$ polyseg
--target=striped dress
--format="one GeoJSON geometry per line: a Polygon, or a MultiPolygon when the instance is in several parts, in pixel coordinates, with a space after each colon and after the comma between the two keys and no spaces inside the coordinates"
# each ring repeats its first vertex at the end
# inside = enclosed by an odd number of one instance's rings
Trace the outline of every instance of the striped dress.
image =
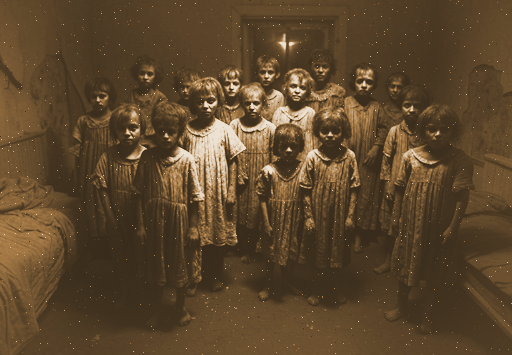
{"type": "Polygon", "coordinates": [[[396,125],[400,124],[403,118],[402,116],[402,112],[401,108],[396,107],[392,102],[388,102],[383,105],[383,108],[385,112],[388,117],[388,127],[392,127],[396,125]]]}
{"type": "Polygon", "coordinates": [[[273,139],[276,126],[264,119],[254,127],[248,127],[243,125],[238,118],[231,122],[230,126],[246,148],[238,157],[239,184],[243,179],[244,186],[243,191],[238,198],[238,224],[243,225],[250,229],[254,229],[259,226],[260,214],[260,205],[259,198],[256,192],[256,183],[260,170],[270,163],[272,159],[273,139]]]}
{"type": "Polygon", "coordinates": [[[277,108],[285,106],[285,101],[284,97],[282,93],[274,89],[273,90],[271,94],[266,97],[267,101],[266,105],[262,108],[261,116],[268,121],[272,122],[273,118],[273,116],[277,108]]]}
{"type": "Polygon", "coordinates": [[[155,134],[154,128],[153,128],[151,120],[152,114],[153,109],[157,103],[163,101],[167,101],[167,97],[156,88],[153,92],[146,95],[140,95],[138,92],[138,88],[130,92],[123,102],[136,104],[140,108],[143,113],[143,117],[145,121],[146,127],[145,136],[151,136],[155,134]]]}
{"type": "Polygon", "coordinates": [[[219,106],[215,113],[215,117],[228,125],[235,119],[243,117],[245,113],[242,106],[239,103],[233,106],[229,106],[225,104],[221,106],[219,106]]]}
{"type": "Polygon", "coordinates": [[[381,161],[377,167],[370,167],[363,163],[367,157],[368,152],[375,145],[383,146],[388,132],[387,123],[388,118],[381,106],[378,102],[372,99],[365,107],[361,106],[353,96],[345,98],[345,111],[351,125],[352,131],[352,136],[346,143],[349,149],[354,152],[357,160],[361,185],[357,200],[356,215],[357,220],[356,226],[365,230],[378,230],[381,195],[380,172],[381,161]]]}
{"type": "Polygon", "coordinates": [[[306,101],[306,103],[309,107],[313,108],[316,113],[325,108],[344,106],[345,90],[344,88],[336,84],[332,83],[327,83],[324,89],[316,91],[312,91],[309,97],[306,101]]]}

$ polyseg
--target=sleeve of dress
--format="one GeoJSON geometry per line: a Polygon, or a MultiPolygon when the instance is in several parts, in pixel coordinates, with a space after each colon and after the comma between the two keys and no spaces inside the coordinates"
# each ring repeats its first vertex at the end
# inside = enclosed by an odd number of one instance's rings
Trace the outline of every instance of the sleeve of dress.
{"type": "Polygon", "coordinates": [[[302,188],[309,189],[309,190],[313,189],[315,176],[314,175],[314,157],[316,153],[312,151],[308,153],[305,163],[305,168],[301,171],[299,181],[299,186],[302,188]]]}
{"type": "Polygon", "coordinates": [[[229,161],[233,159],[247,148],[244,145],[233,130],[228,126],[225,130],[225,142],[226,156],[229,161]]]}
{"type": "Polygon", "coordinates": [[[411,171],[411,162],[410,160],[412,156],[412,150],[410,150],[403,154],[403,155],[401,163],[400,168],[396,181],[394,182],[396,186],[405,187],[409,178],[411,171]]]}
{"type": "Polygon", "coordinates": [[[380,104],[378,104],[377,113],[377,117],[376,136],[375,145],[384,145],[388,132],[389,129],[388,124],[389,118],[380,104]]]}
{"type": "Polygon", "coordinates": [[[265,199],[269,199],[270,197],[271,185],[270,187],[271,181],[270,183],[271,177],[271,170],[270,166],[265,166],[260,172],[257,178],[256,183],[256,193],[260,196],[264,197],[265,199]]]}
{"type": "Polygon", "coordinates": [[[474,167],[473,162],[470,157],[461,151],[461,156],[458,161],[455,168],[454,179],[452,188],[452,192],[455,193],[465,189],[473,189],[475,188],[472,180],[474,167]]]}
{"type": "Polygon", "coordinates": [[[97,164],[94,172],[91,178],[91,184],[97,189],[103,188],[107,189],[109,184],[109,180],[108,171],[109,173],[108,164],[108,159],[107,152],[104,152],[100,158],[97,164]]]}
{"type": "Polygon", "coordinates": [[[188,172],[188,179],[189,183],[188,186],[189,188],[188,195],[189,193],[188,200],[190,203],[195,202],[204,201],[204,195],[201,188],[199,181],[197,167],[194,160],[193,156],[189,155],[188,172]]]}
{"type": "Polygon", "coordinates": [[[349,155],[350,159],[350,166],[351,172],[350,181],[350,188],[355,188],[360,186],[360,179],[358,170],[357,161],[355,155],[351,150],[350,152],[351,154],[349,155]]]}
{"type": "Polygon", "coordinates": [[[135,194],[141,194],[144,189],[144,170],[146,166],[147,162],[148,151],[147,150],[142,153],[142,154],[138,164],[134,179],[132,185],[135,194]]]}
{"type": "Polygon", "coordinates": [[[273,150],[274,144],[274,139],[276,127],[273,123],[269,122],[269,136],[270,134],[269,141],[270,139],[269,146],[269,156],[270,162],[274,161],[274,154],[273,156],[274,148],[273,150]]]}
{"type": "Polygon", "coordinates": [[[344,108],[344,100],[346,93],[345,89],[339,85],[336,85],[336,89],[332,98],[332,107],[340,107],[344,108]]]}
{"type": "Polygon", "coordinates": [[[165,94],[164,94],[160,91],[158,91],[158,93],[156,103],[162,102],[164,101],[168,101],[168,99],[165,94]]]}
{"type": "Polygon", "coordinates": [[[380,180],[389,181],[391,180],[391,174],[393,157],[395,152],[396,146],[396,139],[395,135],[396,131],[394,126],[389,132],[386,139],[383,149],[383,154],[382,163],[381,167],[380,180]]]}
{"type": "Polygon", "coordinates": [[[83,116],[80,116],[73,130],[72,134],[72,138],[73,138],[79,142],[81,143],[82,141],[82,132],[84,121],[83,116]]]}

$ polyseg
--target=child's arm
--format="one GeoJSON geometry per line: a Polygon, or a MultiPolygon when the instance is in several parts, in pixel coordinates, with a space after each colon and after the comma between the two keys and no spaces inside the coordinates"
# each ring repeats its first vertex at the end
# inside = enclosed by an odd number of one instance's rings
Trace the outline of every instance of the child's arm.
{"type": "Polygon", "coordinates": [[[237,164],[238,160],[236,156],[228,162],[228,185],[227,204],[234,205],[236,201],[236,196],[237,174],[237,164]]]}
{"type": "Polygon", "coordinates": [[[382,152],[383,146],[381,145],[374,145],[370,150],[368,153],[366,158],[363,163],[364,164],[374,168],[378,167],[380,164],[379,158],[382,156],[382,152]]]}
{"type": "Polygon", "coordinates": [[[141,194],[136,194],[136,201],[135,206],[136,210],[135,231],[136,240],[140,242],[141,245],[144,245],[146,240],[146,234],[143,219],[142,198],[141,194]]]}
{"type": "Polygon", "coordinates": [[[107,230],[109,234],[113,235],[118,232],[117,231],[117,220],[115,216],[113,211],[111,202],[107,189],[103,188],[100,188],[99,191],[100,196],[105,213],[106,220],[107,224],[107,230]]]}
{"type": "Polygon", "coordinates": [[[349,199],[349,203],[347,217],[345,223],[345,229],[348,230],[353,230],[355,227],[355,213],[357,197],[357,189],[355,188],[351,188],[350,191],[349,199]]]}
{"type": "Polygon", "coordinates": [[[455,211],[451,222],[448,228],[443,232],[442,237],[442,243],[443,245],[457,237],[458,230],[462,221],[464,215],[469,201],[469,189],[465,189],[455,193],[456,206],[455,204],[455,211]]]}
{"type": "Polygon", "coordinates": [[[311,235],[313,235],[315,231],[316,227],[313,215],[311,198],[312,194],[312,191],[308,189],[302,189],[303,195],[303,206],[304,210],[305,226],[306,231],[311,235]]]}
{"type": "Polygon", "coordinates": [[[391,217],[391,224],[390,226],[392,235],[396,235],[398,232],[398,224],[401,212],[402,202],[405,190],[405,187],[399,186],[395,186],[395,192],[393,209],[391,217]]]}
{"type": "Polygon", "coordinates": [[[198,243],[200,241],[199,237],[198,228],[198,221],[199,217],[198,208],[198,203],[197,201],[193,201],[193,202],[189,204],[189,229],[187,235],[189,246],[199,246],[198,243]]]}
{"type": "Polygon", "coordinates": [[[270,225],[269,217],[268,216],[267,199],[263,196],[259,196],[260,204],[262,215],[264,231],[268,236],[272,236],[272,228],[270,225]]]}

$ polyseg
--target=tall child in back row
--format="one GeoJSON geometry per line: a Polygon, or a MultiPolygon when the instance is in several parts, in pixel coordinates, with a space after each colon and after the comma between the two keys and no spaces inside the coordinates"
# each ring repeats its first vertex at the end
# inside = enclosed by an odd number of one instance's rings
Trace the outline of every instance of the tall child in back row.
{"type": "Polygon", "coordinates": [[[201,74],[197,70],[189,68],[182,68],[174,75],[174,89],[178,92],[180,99],[176,102],[180,105],[186,110],[189,115],[189,120],[193,119],[192,118],[189,107],[190,106],[189,95],[190,88],[193,82],[201,78],[201,74]]]}
{"type": "Polygon", "coordinates": [[[277,90],[274,89],[275,82],[280,76],[280,66],[278,61],[273,57],[266,55],[264,55],[257,58],[255,66],[257,79],[264,89],[267,100],[262,110],[262,117],[271,122],[275,111],[279,107],[285,106],[285,100],[283,94],[277,90]]]}
{"type": "Polygon", "coordinates": [[[220,104],[215,117],[229,125],[234,120],[243,116],[244,116],[244,111],[240,102],[240,91],[243,81],[243,73],[241,69],[232,65],[228,65],[221,69],[218,74],[218,80],[222,87],[225,101],[221,106],[220,104]]]}

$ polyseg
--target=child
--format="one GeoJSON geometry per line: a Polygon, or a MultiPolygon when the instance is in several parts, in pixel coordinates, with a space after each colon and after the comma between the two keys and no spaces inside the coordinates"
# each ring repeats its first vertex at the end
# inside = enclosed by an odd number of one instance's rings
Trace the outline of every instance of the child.
{"type": "Polygon", "coordinates": [[[189,93],[190,87],[194,81],[201,79],[201,74],[197,70],[188,68],[181,68],[174,77],[174,89],[178,92],[180,99],[176,102],[180,105],[186,110],[189,115],[189,120],[193,119],[192,118],[189,107],[189,93]]]}
{"type": "Polygon", "coordinates": [[[153,136],[155,132],[151,120],[151,116],[153,109],[158,102],[163,101],[167,101],[167,97],[155,87],[163,80],[164,70],[160,62],[146,55],[142,55],[137,58],[135,63],[130,69],[131,76],[138,83],[138,88],[132,90],[124,100],[127,103],[133,103],[139,106],[144,115],[146,130],[145,135],[142,136],[142,144],[150,147],[154,146],[153,136]]]}
{"type": "Polygon", "coordinates": [[[115,105],[116,91],[110,80],[103,77],[98,77],[88,81],[85,86],[85,94],[92,106],[92,110],[79,118],[73,132],[72,136],[79,146],[77,165],[77,189],[84,204],[89,237],[87,249],[88,256],[99,257],[107,246],[107,235],[105,214],[99,193],[92,185],[91,179],[100,158],[107,148],[113,144],[109,130],[109,122],[111,114],[111,108],[115,105]],[[92,247],[98,249],[93,252],[92,247]]]}
{"type": "Polygon", "coordinates": [[[472,160],[463,151],[451,146],[460,132],[460,122],[455,112],[446,105],[433,105],[422,111],[417,124],[417,134],[427,143],[404,153],[399,174],[395,183],[396,187],[392,227],[398,231],[392,255],[391,271],[399,279],[398,307],[385,313],[385,318],[392,323],[408,314],[408,297],[411,287],[419,285],[420,280],[425,280],[425,314],[419,330],[424,333],[432,332],[433,312],[442,299],[438,293],[446,281],[445,277],[453,271],[449,267],[456,257],[457,232],[466,209],[469,197],[469,190],[474,188],[472,181],[473,167],[472,160]]]}
{"type": "Polygon", "coordinates": [[[138,107],[132,104],[121,104],[111,115],[109,127],[112,139],[118,143],[110,148],[102,155],[96,167],[92,182],[95,188],[99,190],[106,216],[108,238],[117,279],[121,281],[121,297],[120,302],[116,304],[117,309],[126,306],[127,296],[134,291],[133,282],[134,273],[136,269],[141,277],[144,258],[142,254],[142,247],[135,239],[132,226],[135,216],[133,207],[135,200],[132,184],[140,157],[145,148],[138,143],[145,128],[145,123],[138,107]]]}
{"type": "Polygon", "coordinates": [[[399,124],[402,120],[402,108],[398,100],[399,95],[401,90],[406,86],[410,85],[410,79],[405,73],[401,72],[396,72],[391,74],[388,78],[386,82],[386,89],[389,99],[389,101],[382,106],[389,119],[388,124],[389,128],[399,124]]]}
{"type": "Polygon", "coordinates": [[[242,88],[240,92],[241,104],[245,112],[244,116],[231,122],[230,126],[247,149],[238,156],[239,184],[242,191],[238,201],[238,219],[237,232],[243,263],[250,263],[250,254],[254,252],[257,239],[260,213],[259,199],[255,189],[257,177],[262,168],[271,162],[273,137],[275,129],[274,125],[261,117],[261,113],[266,101],[265,92],[259,83],[252,83],[242,88]]]}
{"type": "Polygon", "coordinates": [[[232,65],[228,65],[221,69],[218,74],[218,80],[222,87],[225,99],[224,103],[220,105],[217,111],[216,117],[223,122],[229,125],[233,120],[244,116],[244,111],[240,103],[239,94],[243,81],[243,74],[242,70],[232,65]]]}
{"type": "MultiPolygon", "coordinates": [[[[199,230],[203,255],[203,270],[210,287],[214,291],[222,290],[223,286],[221,279],[224,266],[224,245],[234,246],[237,242],[236,229],[236,211],[237,156],[246,148],[229,126],[214,117],[218,106],[223,104],[224,97],[220,83],[213,78],[209,77],[195,81],[190,88],[190,111],[198,117],[188,123],[183,142],[183,147],[189,151],[195,158],[198,165],[200,187],[205,193],[205,200],[199,203],[199,230]]],[[[191,296],[195,294],[196,284],[189,289],[187,295],[191,296]]]]}
{"type": "Polygon", "coordinates": [[[305,234],[301,244],[299,263],[310,262],[313,267],[313,291],[307,302],[314,307],[318,304],[326,286],[331,284],[334,288],[336,302],[342,304],[347,301],[341,290],[340,269],[350,263],[350,247],[348,233],[355,228],[355,210],[357,195],[357,188],[360,184],[355,154],[341,143],[351,137],[351,129],[349,121],[341,107],[324,109],[315,115],[313,127],[314,134],[321,140],[321,146],[308,154],[300,181],[303,194],[305,229],[305,234]]]}
{"type": "Polygon", "coordinates": [[[264,55],[257,58],[255,66],[256,68],[256,73],[258,81],[262,86],[265,91],[267,102],[262,111],[262,117],[268,121],[272,121],[274,113],[277,108],[285,105],[285,102],[283,94],[273,88],[276,80],[280,77],[280,66],[278,61],[273,57],[266,55],[264,55]]]}
{"type": "Polygon", "coordinates": [[[331,78],[336,74],[336,62],[331,52],[326,49],[315,49],[311,54],[308,61],[309,65],[308,70],[315,82],[315,90],[308,96],[306,104],[312,108],[317,112],[326,107],[335,107],[344,105],[345,89],[337,84],[330,82],[331,78]]]}
{"type": "Polygon", "coordinates": [[[394,183],[400,169],[400,164],[403,154],[408,150],[418,146],[420,142],[416,134],[416,126],[417,120],[422,111],[429,105],[429,101],[427,93],[419,87],[410,85],[401,90],[397,100],[402,109],[402,122],[392,127],[389,132],[386,139],[383,150],[383,157],[380,178],[384,183],[384,190],[379,219],[381,229],[384,235],[384,247],[386,254],[386,260],[382,265],[374,269],[377,274],[381,274],[390,271],[391,254],[393,247],[395,235],[390,234],[390,221],[392,209],[394,201],[394,183]]]}
{"type": "Polygon", "coordinates": [[[349,119],[352,130],[351,139],[347,142],[348,146],[356,155],[361,183],[361,187],[358,196],[356,215],[357,219],[354,246],[354,251],[359,254],[362,250],[362,237],[366,241],[371,237],[375,238],[379,227],[379,207],[381,198],[380,171],[383,145],[388,132],[387,117],[379,103],[370,96],[378,82],[378,74],[374,66],[361,62],[352,69],[349,84],[351,89],[355,91],[354,95],[345,98],[345,111],[349,119]]]}
{"type": "Polygon", "coordinates": [[[284,80],[283,89],[286,99],[287,106],[276,109],[272,122],[277,126],[286,123],[291,123],[297,125],[303,130],[305,137],[305,146],[303,151],[299,154],[298,159],[304,161],[307,154],[312,150],[319,146],[317,137],[314,136],[312,132],[313,119],[315,112],[312,108],[305,105],[307,96],[308,98],[315,83],[308,72],[303,69],[292,69],[286,73],[284,80]]]}
{"type": "Polygon", "coordinates": [[[260,238],[256,249],[263,254],[267,260],[266,267],[265,286],[258,296],[261,301],[269,300],[274,268],[280,268],[276,274],[278,278],[274,283],[277,287],[276,294],[280,294],[281,287],[283,283],[294,295],[299,293],[292,285],[291,276],[294,265],[298,257],[299,242],[301,238],[303,220],[302,215],[301,200],[299,194],[299,178],[303,163],[296,158],[304,146],[304,141],[302,129],[292,124],[282,124],[275,131],[273,151],[278,160],[264,167],[260,173],[257,180],[256,191],[259,196],[262,216],[262,227],[260,231],[260,238]]]}
{"type": "Polygon", "coordinates": [[[154,316],[147,322],[147,326],[156,327],[164,311],[164,289],[176,287],[176,300],[175,309],[178,315],[178,321],[181,326],[186,325],[192,320],[185,306],[185,293],[188,285],[198,283],[201,279],[199,258],[200,242],[198,231],[198,206],[204,199],[198,178],[198,173],[194,157],[178,145],[179,140],[185,129],[188,114],[177,103],[161,102],[156,105],[153,114],[156,147],[144,152],[141,157],[135,178],[134,185],[139,197],[136,206],[136,233],[140,241],[146,243],[148,259],[148,282],[157,287],[154,316]]]}

